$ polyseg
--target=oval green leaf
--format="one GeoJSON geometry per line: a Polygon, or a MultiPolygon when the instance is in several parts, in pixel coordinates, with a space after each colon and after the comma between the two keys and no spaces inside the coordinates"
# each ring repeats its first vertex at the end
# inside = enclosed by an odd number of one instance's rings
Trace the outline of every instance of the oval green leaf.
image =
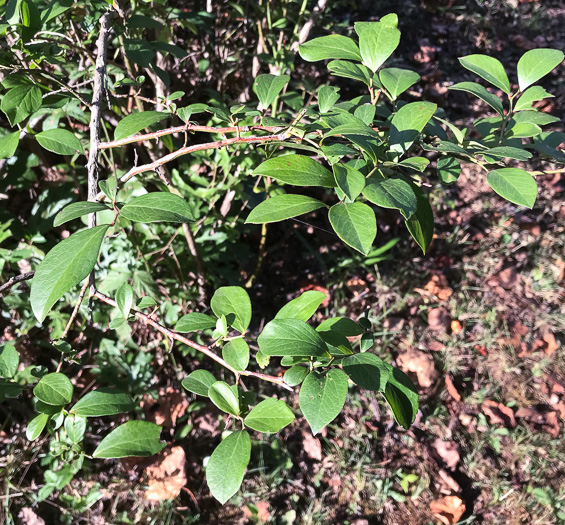
{"type": "Polygon", "coordinates": [[[268,176],[290,185],[307,186],[335,187],[336,184],[332,173],[312,158],[296,154],[291,154],[270,159],[262,163],[253,171],[253,175],[257,175],[268,176]]]}
{"type": "Polygon", "coordinates": [[[279,310],[275,316],[275,319],[298,319],[306,322],[317,310],[324,300],[328,297],[325,293],[313,290],[309,290],[304,292],[298,297],[290,301],[279,310]]]}
{"type": "Polygon", "coordinates": [[[533,84],[546,75],[563,61],[564,55],[562,51],[554,49],[533,49],[526,52],[520,59],[517,66],[518,78],[520,91],[524,91],[529,86],[533,84]]]}
{"type": "Polygon", "coordinates": [[[235,370],[242,371],[246,369],[249,363],[250,353],[249,347],[246,341],[240,337],[226,343],[222,349],[222,355],[224,360],[235,370]]]}
{"type": "Polygon", "coordinates": [[[376,236],[377,229],[375,216],[373,210],[365,204],[356,202],[357,203],[341,203],[333,206],[329,212],[329,220],[334,230],[341,239],[347,244],[365,255],[369,253],[373,242],[376,236]]]}
{"type": "Polygon", "coordinates": [[[117,291],[115,297],[116,302],[125,319],[127,320],[131,309],[134,303],[134,292],[132,286],[125,282],[117,291]]]}
{"type": "Polygon", "coordinates": [[[370,179],[362,194],[371,202],[383,208],[396,209],[400,210],[402,214],[405,218],[409,218],[417,209],[417,198],[411,186],[406,180],[399,178],[384,178],[380,179],[370,179]]]}
{"type": "Polygon", "coordinates": [[[119,426],[104,438],[93,453],[93,457],[98,458],[146,457],[159,453],[167,444],[160,440],[161,427],[153,423],[146,421],[129,421],[119,426]]]}
{"type": "Polygon", "coordinates": [[[179,196],[175,194],[163,192],[150,193],[134,198],[130,201],[121,209],[120,214],[123,217],[134,222],[142,222],[146,223],[155,222],[179,222],[183,223],[194,222],[195,218],[192,210],[186,201],[179,196]]]}
{"type": "Polygon", "coordinates": [[[410,147],[420,134],[437,109],[437,105],[429,102],[414,102],[405,105],[396,112],[391,121],[390,134],[390,149],[402,156],[410,147]]]}
{"type": "Polygon", "coordinates": [[[259,432],[275,433],[281,431],[280,430],[294,421],[295,417],[290,408],[282,401],[273,398],[269,398],[261,402],[253,408],[244,420],[244,424],[248,427],[259,432]]]}
{"type": "Polygon", "coordinates": [[[91,417],[109,416],[128,412],[134,409],[135,405],[132,400],[127,394],[111,388],[103,387],[88,393],[83,397],[71,408],[70,412],[78,416],[91,417]]]}
{"type": "Polygon", "coordinates": [[[107,210],[111,208],[102,203],[96,202],[82,201],[84,202],[77,202],[69,204],[56,215],[52,226],[56,227],[69,221],[87,214],[94,213],[101,211],[107,210]]]}
{"type": "Polygon", "coordinates": [[[84,153],[82,145],[79,139],[70,131],[63,129],[52,129],[41,132],[35,136],[40,145],[47,150],[62,155],[73,155],[77,153],[84,153]]]}
{"type": "Polygon", "coordinates": [[[327,346],[319,334],[311,327],[303,321],[299,319],[274,319],[266,325],[257,340],[262,353],[268,356],[321,356],[327,354],[327,346]]]}
{"type": "Polygon", "coordinates": [[[243,288],[234,286],[217,288],[211,300],[211,306],[212,310],[217,317],[226,316],[228,319],[232,313],[235,317],[229,324],[242,333],[246,331],[251,321],[252,313],[252,308],[250,299],[248,294],[243,288]]]}
{"type": "Polygon", "coordinates": [[[392,54],[398,46],[400,39],[400,32],[397,28],[378,22],[356,22],[354,25],[355,30],[359,37],[359,47],[363,62],[371,71],[376,72],[392,54]]]}
{"type": "Polygon", "coordinates": [[[333,167],[334,175],[337,185],[350,200],[354,201],[364,189],[366,182],[365,176],[357,170],[346,164],[334,164],[333,167]]]}
{"type": "Polygon", "coordinates": [[[220,443],[213,452],[206,467],[206,478],[207,484],[213,496],[222,504],[226,503],[238,490],[243,480],[244,475],[250,460],[251,448],[251,441],[249,435],[246,431],[238,431],[231,434],[220,443]]]}
{"type": "Polygon", "coordinates": [[[374,391],[384,391],[388,380],[390,376],[390,371],[382,360],[375,355],[366,352],[348,356],[342,360],[342,367],[344,371],[355,384],[364,389],[374,391]]]}
{"type": "Polygon", "coordinates": [[[326,206],[323,202],[310,197],[299,195],[286,194],[276,196],[268,199],[256,206],[251,212],[245,222],[255,224],[278,222],[286,219],[302,215],[326,206]]]}
{"type": "Polygon", "coordinates": [[[222,381],[218,381],[211,385],[208,391],[208,396],[219,409],[234,416],[238,416],[240,412],[239,401],[235,394],[228,384],[222,381]]]}
{"type": "Polygon", "coordinates": [[[16,374],[19,363],[19,355],[15,347],[10,344],[4,344],[0,346],[0,377],[7,378],[12,378],[16,374]]]}
{"type": "Polygon", "coordinates": [[[357,64],[343,60],[335,60],[328,63],[328,70],[332,72],[335,75],[360,81],[364,83],[368,86],[370,85],[372,75],[369,69],[365,66],[361,64],[357,64]]]}
{"type": "Polygon", "coordinates": [[[295,365],[288,369],[284,374],[284,379],[285,383],[292,387],[296,386],[303,382],[303,381],[310,371],[306,367],[298,365],[295,365]]]}
{"type": "Polygon", "coordinates": [[[301,387],[299,395],[299,405],[315,436],[321,429],[335,419],[341,411],[345,403],[348,387],[348,382],[346,374],[340,369],[335,368],[330,370],[324,375],[315,371],[310,373],[304,381],[301,387]]]}
{"type": "Polygon", "coordinates": [[[493,190],[499,195],[507,200],[516,204],[532,208],[535,202],[537,195],[537,185],[535,179],[526,171],[516,168],[504,168],[492,171],[487,174],[487,181],[493,190]]]}
{"type": "Polygon", "coordinates": [[[462,82],[449,87],[449,89],[467,92],[474,95],[485,102],[501,115],[504,115],[504,111],[502,101],[495,95],[487,91],[485,87],[479,84],[471,82],[462,82]]]}
{"type": "Polygon", "coordinates": [[[42,92],[40,88],[31,84],[18,86],[11,89],[3,96],[0,108],[6,115],[11,125],[14,126],[39,109],[42,103],[42,92]]]}
{"type": "Polygon", "coordinates": [[[192,312],[181,317],[174,327],[177,332],[185,333],[215,328],[217,320],[213,317],[202,313],[192,312]]]}
{"type": "Polygon", "coordinates": [[[28,424],[26,430],[26,436],[29,441],[34,441],[41,433],[45,427],[48,421],[50,416],[47,414],[41,413],[32,419],[28,424]]]}
{"type": "Polygon", "coordinates": [[[352,39],[341,35],[330,35],[316,38],[299,46],[299,53],[302,59],[311,62],[328,59],[341,59],[362,61],[360,50],[352,39]]]}
{"type": "Polygon", "coordinates": [[[455,182],[458,178],[462,170],[460,162],[456,159],[452,157],[443,157],[438,160],[437,165],[437,172],[441,180],[445,184],[449,184],[455,182]]]}
{"type": "Polygon", "coordinates": [[[65,375],[61,373],[50,373],[41,378],[37,385],[34,387],[33,392],[36,398],[48,405],[60,406],[68,404],[72,400],[73,390],[73,386],[69,378],[65,375]]]}
{"type": "Polygon", "coordinates": [[[465,57],[459,58],[460,63],[467,69],[473,72],[493,85],[497,87],[510,96],[510,85],[508,77],[501,62],[496,58],[485,55],[476,54],[474,55],[469,55],[465,57]]]}
{"type": "Polygon", "coordinates": [[[434,221],[433,212],[427,196],[417,185],[412,186],[417,198],[417,210],[410,218],[405,221],[407,228],[414,239],[421,248],[424,254],[425,254],[433,239],[434,227],[434,221]]]}
{"type": "Polygon", "coordinates": [[[20,131],[15,132],[6,134],[0,137],[0,159],[5,159],[9,158],[13,156],[16,150],[19,143],[19,139],[20,131]]]}
{"type": "Polygon", "coordinates": [[[87,277],[96,264],[101,244],[109,225],[103,225],[77,232],[55,246],[45,257],[38,267],[32,280],[30,298],[32,309],[37,319],[42,322],[53,305],[67,292],[87,277]]]}
{"type": "Polygon", "coordinates": [[[132,135],[142,130],[171,116],[171,114],[169,113],[153,111],[146,111],[144,112],[138,112],[131,115],[127,116],[118,123],[115,129],[114,134],[115,141],[132,135]]]}
{"type": "Polygon", "coordinates": [[[379,71],[379,79],[394,100],[401,94],[403,93],[420,80],[420,75],[413,71],[399,68],[387,68],[379,71]]]}
{"type": "Polygon", "coordinates": [[[261,104],[264,108],[268,108],[273,102],[283,89],[290,79],[289,75],[281,75],[263,74],[258,76],[257,77],[253,85],[253,90],[257,95],[261,104]]]}
{"type": "Polygon", "coordinates": [[[211,386],[217,381],[213,374],[205,370],[195,370],[182,381],[182,386],[190,392],[201,396],[208,397],[208,392],[211,386]]]}
{"type": "Polygon", "coordinates": [[[398,369],[389,365],[385,365],[391,371],[384,393],[385,398],[392,410],[396,421],[407,430],[413,422],[417,414],[419,403],[418,394],[416,388],[408,376],[398,369]]]}

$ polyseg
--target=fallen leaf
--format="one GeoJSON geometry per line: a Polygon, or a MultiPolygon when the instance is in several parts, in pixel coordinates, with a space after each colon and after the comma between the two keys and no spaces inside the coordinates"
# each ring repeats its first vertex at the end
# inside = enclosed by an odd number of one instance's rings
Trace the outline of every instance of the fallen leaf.
{"type": "Polygon", "coordinates": [[[417,288],[414,290],[419,293],[423,296],[430,295],[435,297],[441,301],[447,301],[453,292],[449,286],[446,277],[442,274],[436,274],[431,277],[429,282],[425,284],[423,289],[417,288]]]}
{"type": "Polygon", "coordinates": [[[312,460],[322,461],[322,448],[320,440],[314,436],[309,432],[303,432],[303,448],[306,453],[312,460]]]}
{"type": "Polygon", "coordinates": [[[265,523],[270,519],[271,515],[269,511],[270,504],[266,501],[261,501],[251,504],[256,508],[252,510],[247,506],[243,507],[243,513],[245,517],[250,521],[253,517],[260,523],[265,523]]]}
{"type": "Polygon", "coordinates": [[[501,403],[490,400],[486,400],[482,403],[481,408],[482,412],[488,417],[491,424],[501,424],[507,427],[512,427],[516,426],[516,422],[514,414],[511,408],[508,407],[501,403]]]}
{"type": "Polygon", "coordinates": [[[18,512],[18,517],[21,523],[27,525],[45,525],[45,521],[34,512],[31,508],[27,507],[22,507],[19,513],[18,512]]]}
{"type": "Polygon", "coordinates": [[[145,469],[148,487],[145,493],[145,499],[149,501],[159,501],[176,498],[180,493],[187,481],[185,470],[186,456],[183,448],[179,446],[170,448],[166,448],[155,457],[153,463],[145,469]]]}
{"type": "Polygon", "coordinates": [[[401,367],[405,372],[411,372],[416,374],[419,385],[424,388],[428,388],[437,380],[439,375],[435,368],[433,359],[430,355],[415,349],[409,349],[406,353],[398,355],[398,360],[401,367]]]}
{"type": "Polygon", "coordinates": [[[560,429],[559,419],[557,410],[553,410],[549,407],[545,405],[538,406],[522,407],[518,409],[515,415],[518,418],[524,419],[530,423],[541,426],[542,430],[549,433],[552,437],[556,438],[559,437],[560,429]]]}
{"type": "Polygon", "coordinates": [[[462,331],[462,327],[461,323],[457,320],[453,320],[451,323],[451,330],[454,335],[459,335],[462,331]]]}
{"type": "Polygon", "coordinates": [[[437,331],[441,331],[446,332],[450,324],[450,317],[448,312],[444,308],[440,307],[438,308],[430,309],[428,313],[428,326],[430,330],[437,331]]]}
{"type": "Polygon", "coordinates": [[[446,388],[448,392],[454,400],[458,402],[461,401],[461,397],[456,388],[452,380],[449,375],[445,375],[445,382],[446,388]]]}
{"type": "Polygon", "coordinates": [[[547,333],[543,335],[542,340],[535,340],[532,346],[533,351],[539,350],[543,350],[544,354],[550,355],[554,353],[559,347],[559,345],[555,337],[552,333],[547,333]]]}
{"type": "Polygon", "coordinates": [[[445,525],[455,525],[460,520],[466,509],[462,500],[456,496],[446,496],[446,497],[430,502],[430,509],[437,518],[445,525]]]}
{"type": "Polygon", "coordinates": [[[498,284],[504,289],[509,290],[515,287],[519,284],[521,280],[521,276],[519,272],[514,267],[510,267],[501,271],[497,274],[488,282],[491,286],[493,281],[498,284]]]}
{"type": "Polygon", "coordinates": [[[441,459],[447,468],[451,470],[454,470],[460,460],[459,447],[455,442],[451,441],[445,441],[438,438],[431,444],[432,448],[437,454],[441,459]]]}

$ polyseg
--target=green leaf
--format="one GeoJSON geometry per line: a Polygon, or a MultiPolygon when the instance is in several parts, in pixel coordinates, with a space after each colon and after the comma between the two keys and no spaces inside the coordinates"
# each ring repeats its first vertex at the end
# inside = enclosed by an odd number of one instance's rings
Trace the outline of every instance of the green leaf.
{"type": "Polygon", "coordinates": [[[12,378],[16,374],[19,363],[19,355],[15,347],[10,344],[4,344],[0,346],[0,376],[4,378],[12,378]]]}
{"type": "Polygon", "coordinates": [[[33,390],[35,397],[44,403],[50,405],[60,406],[65,405],[72,400],[73,390],[73,386],[69,378],[65,375],[61,373],[51,373],[42,377],[33,390]]]}
{"type": "Polygon", "coordinates": [[[384,395],[393,412],[395,418],[398,423],[407,430],[413,422],[417,414],[419,403],[418,394],[414,385],[407,375],[398,369],[386,364],[391,373],[387,383],[384,395]]]}
{"type": "Polygon", "coordinates": [[[328,70],[332,72],[334,75],[363,82],[368,86],[370,86],[372,74],[366,66],[342,60],[335,60],[328,63],[328,70]]]}
{"type": "Polygon", "coordinates": [[[318,94],[318,104],[320,113],[325,113],[331,109],[335,104],[339,98],[339,88],[331,86],[324,86],[319,89],[318,94]]]}
{"type": "Polygon", "coordinates": [[[253,408],[244,420],[244,424],[251,429],[261,432],[275,433],[281,431],[280,430],[294,421],[295,417],[290,408],[282,401],[273,398],[269,398],[261,402],[253,408]]]}
{"type": "Polygon", "coordinates": [[[74,443],[79,443],[83,440],[86,429],[86,418],[84,417],[70,414],[65,417],[64,425],[65,431],[70,440],[74,443]]]}
{"type": "Polygon", "coordinates": [[[304,292],[298,297],[290,301],[279,310],[275,316],[275,319],[298,319],[305,322],[315,313],[323,301],[327,299],[327,294],[318,291],[310,290],[304,292]]]}
{"type": "Polygon", "coordinates": [[[135,405],[130,397],[124,393],[112,388],[107,387],[103,387],[88,393],[84,396],[71,408],[70,412],[78,416],[91,417],[97,417],[114,415],[128,412],[134,409],[135,405]]]}
{"type": "Polygon", "coordinates": [[[384,178],[382,179],[369,179],[367,185],[363,191],[363,195],[371,202],[383,208],[396,209],[400,210],[405,219],[410,217],[417,211],[417,198],[411,185],[405,180],[401,178],[384,178]]]}
{"type": "Polygon", "coordinates": [[[504,115],[504,109],[501,100],[495,95],[487,91],[485,87],[479,84],[471,82],[462,82],[449,87],[449,89],[467,92],[472,94],[479,98],[485,102],[501,115],[504,115]]]}
{"type": "Polygon", "coordinates": [[[45,427],[48,421],[50,416],[42,413],[33,418],[28,424],[26,430],[26,436],[29,441],[33,441],[38,438],[41,433],[45,427]]]}
{"type": "Polygon", "coordinates": [[[333,167],[334,175],[337,185],[350,200],[354,201],[364,189],[366,181],[365,176],[357,170],[346,164],[334,164],[333,167]]]}
{"type": "Polygon", "coordinates": [[[505,132],[505,138],[523,138],[534,137],[540,134],[542,131],[541,127],[535,124],[527,122],[521,122],[514,125],[505,132]]]}
{"type": "Polygon", "coordinates": [[[63,129],[50,129],[37,134],[35,137],[41,146],[45,149],[54,153],[62,155],[73,155],[77,153],[84,153],[82,145],[79,139],[74,134],[67,130],[63,129]]]}
{"type": "Polygon", "coordinates": [[[438,105],[428,102],[414,102],[405,105],[396,112],[391,121],[390,136],[390,149],[402,156],[410,147],[420,134],[436,110],[438,105]]]}
{"type": "Polygon", "coordinates": [[[235,314],[235,320],[229,324],[242,333],[246,331],[250,323],[252,315],[252,308],[249,296],[244,288],[233,286],[217,288],[211,300],[211,306],[212,310],[217,317],[224,315],[227,317],[231,314],[235,314]]]}
{"type": "Polygon", "coordinates": [[[390,13],[380,18],[379,22],[386,26],[393,27],[398,27],[398,15],[395,13],[390,13]]]}
{"type": "Polygon", "coordinates": [[[102,203],[96,202],[83,201],[79,202],[71,203],[60,211],[55,217],[53,224],[54,228],[69,221],[87,214],[94,213],[101,211],[107,210],[111,208],[102,203]]]}
{"type": "Polygon", "coordinates": [[[93,454],[94,458],[146,457],[159,453],[167,444],[160,440],[161,427],[153,423],[146,421],[128,421],[118,427],[105,437],[100,443],[93,454]]]}
{"type": "Polygon", "coordinates": [[[223,359],[235,370],[242,371],[246,369],[249,363],[250,353],[249,347],[246,341],[240,337],[225,344],[222,350],[223,359]]]}
{"type": "Polygon", "coordinates": [[[123,118],[117,125],[114,132],[114,139],[119,140],[130,136],[142,130],[171,116],[170,113],[154,111],[147,111],[143,112],[137,112],[123,118]]]}
{"type": "Polygon", "coordinates": [[[355,30],[359,37],[359,47],[363,62],[371,71],[376,72],[392,54],[398,46],[400,39],[400,31],[394,27],[388,26],[379,22],[356,22],[354,25],[355,30]]]}
{"type": "Polygon", "coordinates": [[[175,194],[164,192],[153,192],[132,199],[120,210],[120,216],[132,221],[148,223],[153,222],[179,222],[183,223],[194,222],[195,218],[192,210],[186,201],[179,196],[175,194]]]}
{"type": "Polygon", "coordinates": [[[34,313],[37,319],[42,322],[53,305],[67,292],[86,278],[95,266],[102,241],[109,225],[103,225],[77,232],[55,246],[45,257],[39,265],[31,282],[30,302],[34,313]]]}
{"type": "Polygon", "coordinates": [[[324,203],[316,199],[307,196],[288,194],[284,194],[275,196],[266,200],[255,207],[251,212],[245,222],[255,224],[278,222],[290,218],[305,214],[323,207],[328,207],[324,203]]]}
{"type": "Polygon", "coordinates": [[[216,324],[216,319],[208,315],[196,312],[192,312],[181,317],[175,326],[175,331],[183,333],[198,331],[215,328],[216,324]]]}
{"type": "Polygon", "coordinates": [[[334,331],[346,337],[352,337],[360,335],[364,333],[364,331],[359,324],[349,318],[339,317],[334,317],[324,321],[315,329],[319,332],[328,331],[334,331]]]}
{"type": "Polygon", "coordinates": [[[376,109],[374,105],[369,103],[360,105],[356,108],[354,112],[354,116],[362,121],[366,126],[372,126],[375,117],[376,109]]]}
{"type": "Polygon", "coordinates": [[[469,55],[465,57],[459,58],[460,63],[467,69],[473,72],[493,85],[497,87],[510,96],[510,84],[507,75],[501,62],[496,58],[485,55],[476,54],[474,55],[469,55]]]}
{"type": "Polygon", "coordinates": [[[527,111],[516,113],[512,118],[510,122],[511,124],[524,123],[528,123],[537,125],[542,126],[553,123],[560,122],[559,118],[555,116],[535,110],[536,111],[527,111]]]}
{"type": "Polygon", "coordinates": [[[553,97],[553,95],[549,93],[543,88],[540,86],[532,86],[525,91],[521,96],[516,103],[514,107],[514,112],[525,110],[533,109],[532,106],[533,102],[553,97]]]}
{"type": "Polygon", "coordinates": [[[433,238],[434,226],[434,221],[433,212],[428,198],[422,190],[414,185],[412,186],[417,198],[417,210],[410,218],[406,220],[406,226],[412,236],[421,248],[424,254],[425,254],[433,238]]]}
{"type": "Polygon", "coordinates": [[[564,58],[563,52],[555,49],[533,49],[526,52],[520,59],[517,66],[518,78],[520,91],[524,91],[528,87],[533,84],[546,75],[562,62],[564,58]]]}
{"type": "Polygon", "coordinates": [[[303,60],[311,62],[328,59],[337,59],[356,60],[361,61],[361,55],[358,47],[352,39],[341,35],[331,35],[317,38],[316,38],[299,46],[299,53],[303,60]]]}
{"type": "Polygon", "coordinates": [[[329,210],[329,220],[334,230],[341,239],[347,244],[365,255],[369,252],[376,235],[377,229],[375,216],[373,210],[365,204],[356,202],[357,203],[343,203],[335,205],[329,210]]]}
{"type": "Polygon", "coordinates": [[[379,79],[394,100],[396,100],[399,95],[403,93],[420,80],[420,75],[412,71],[398,68],[387,68],[379,71],[379,79]]]}
{"type": "Polygon", "coordinates": [[[238,416],[240,412],[239,401],[235,394],[228,384],[222,381],[218,381],[211,385],[208,391],[208,395],[214,404],[221,410],[234,416],[238,416]]]}
{"type": "Polygon", "coordinates": [[[366,353],[359,353],[345,358],[341,361],[343,370],[350,378],[357,385],[364,389],[374,391],[384,391],[387,382],[390,376],[390,371],[382,360],[374,354],[366,353]]]}
{"type": "Polygon", "coordinates": [[[11,89],[3,96],[0,108],[6,115],[11,125],[14,126],[36,111],[41,107],[42,99],[42,93],[40,88],[31,84],[26,84],[11,89]]]}
{"type": "Polygon", "coordinates": [[[249,435],[246,431],[236,431],[224,439],[216,448],[211,455],[206,468],[206,478],[207,484],[212,494],[222,505],[228,501],[238,490],[243,480],[250,459],[251,449],[251,441],[249,435]]]}
{"type": "Polygon", "coordinates": [[[156,306],[157,302],[153,298],[148,296],[143,296],[138,303],[137,308],[140,309],[156,306]]]}
{"type": "Polygon", "coordinates": [[[117,290],[115,298],[117,304],[125,319],[127,320],[132,307],[134,303],[134,292],[132,287],[127,283],[125,283],[117,290]]]}
{"type": "Polygon", "coordinates": [[[346,374],[340,369],[335,368],[330,370],[324,375],[315,371],[310,373],[304,381],[301,387],[299,395],[299,406],[310,426],[313,434],[315,435],[338,416],[342,409],[345,403],[348,387],[348,382],[346,374]]]}
{"type": "Polygon", "coordinates": [[[437,165],[437,172],[441,180],[445,184],[449,184],[455,182],[458,178],[461,172],[461,166],[460,162],[456,159],[452,157],[443,157],[438,160],[437,165]]]}
{"type": "Polygon", "coordinates": [[[209,371],[203,370],[195,370],[182,381],[182,386],[188,391],[201,396],[208,397],[208,391],[213,384],[217,382],[216,378],[209,371]]]}
{"type": "Polygon", "coordinates": [[[288,369],[284,374],[284,379],[285,383],[292,387],[299,385],[305,378],[308,375],[309,371],[305,366],[295,365],[288,369]]]}
{"type": "Polygon", "coordinates": [[[520,148],[505,146],[486,149],[479,152],[480,154],[498,158],[509,158],[518,160],[525,161],[529,160],[532,156],[530,152],[520,148]]]}
{"type": "Polygon", "coordinates": [[[402,160],[398,165],[407,167],[416,171],[423,172],[428,166],[430,161],[426,158],[422,157],[411,157],[402,160]]]}
{"type": "Polygon", "coordinates": [[[493,190],[499,195],[507,200],[516,204],[532,208],[535,202],[537,195],[537,184],[533,177],[527,172],[523,170],[515,168],[502,168],[488,173],[487,177],[487,181],[493,190]]]}
{"type": "Polygon", "coordinates": [[[274,101],[291,78],[287,75],[280,75],[278,76],[270,74],[263,74],[258,76],[257,77],[253,85],[253,90],[257,95],[261,104],[264,108],[268,108],[274,101]]]}
{"type": "Polygon", "coordinates": [[[264,355],[271,356],[322,356],[327,354],[327,346],[318,333],[311,327],[303,321],[299,319],[274,319],[266,325],[257,340],[261,351],[264,355]]]}
{"type": "Polygon", "coordinates": [[[252,175],[257,175],[268,176],[290,185],[309,186],[335,187],[335,182],[332,173],[312,158],[296,154],[291,154],[270,159],[262,163],[253,171],[252,175]]]}
{"type": "Polygon", "coordinates": [[[6,134],[0,137],[0,159],[5,159],[9,158],[13,156],[16,150],[19,143],[19,139],[20,131],[15,132],[6,134]]]}

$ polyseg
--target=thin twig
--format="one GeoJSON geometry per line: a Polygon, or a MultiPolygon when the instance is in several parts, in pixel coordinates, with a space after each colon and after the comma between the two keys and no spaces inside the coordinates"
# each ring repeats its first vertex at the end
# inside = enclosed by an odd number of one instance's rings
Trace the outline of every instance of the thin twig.
{"type": "Polygon", "coordinates": [[[0,286],[0,294],[14,285],[20,282],[32,279],[35,273],[34,271],[30,271],[23,274],[12,277],[7,282],[0,286]]]}
{"type": "Polygon", "coordinates": [[[190,252],[195,262],[197,277],[196,281],[199,295],[199,299],[201,302],[205,302],[207,298],[206,288],[205,286],[206,282],[204,266],[203,262],[198,251],[192,231],[190,227],[187,223],[183,223],[182,227],[187,243],[190,252]]]}
{"type": "Polygon", "coordinates": [[[84,297],[89,283],[89,279],[86,279],[80,291],[78,299],[74,309],[64,330],[60,337],[63,341],[67,336],[68,332],[78,313],[79,309],[84,297]]]}
{"type": "MultiPolygon", "coordinates": [[[[287,390],[293,391],[293,389],[285,383],[283,378],[245,370],[241,371],[236,370],[232,367],[223,359],[207,347],[194,342],[187,338],[177,332],[168,329],[147,315],[138,311],[132,310],[132,314],[137,318],[154,328],[168,338],[176,340],[186,345],[199,351],[229,370],[237,377],[242,376],[256,377],[256,378],[276,384],[287,390]]],[[[105,303],[117,308],[117,303],[112,299],[99,291],[95,291],[93,296],[105,303]]]]}

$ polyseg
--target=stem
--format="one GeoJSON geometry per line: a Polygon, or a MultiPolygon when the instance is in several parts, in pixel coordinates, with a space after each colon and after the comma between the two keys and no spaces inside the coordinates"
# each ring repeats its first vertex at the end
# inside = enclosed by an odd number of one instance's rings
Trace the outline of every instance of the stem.
{"type": "Polygon", "coordinates": [[[196,267],[198,292],[200,301],[205,301],[207,297],[205,285],[206,283],[204,265],[197,248],[192,231],[187,223],[183,223],[182,227],[187,243],[190,252],[195,262],[196,267]]]}
{"type": "Polygon", "coordinates": [[[64,340],[66,337],[70,328],[76,317],[85,294],[89,283],[89,279],[86,279],[80,291],[78,299],[74,309],[64,330],[59,339],[64,340]]]}

